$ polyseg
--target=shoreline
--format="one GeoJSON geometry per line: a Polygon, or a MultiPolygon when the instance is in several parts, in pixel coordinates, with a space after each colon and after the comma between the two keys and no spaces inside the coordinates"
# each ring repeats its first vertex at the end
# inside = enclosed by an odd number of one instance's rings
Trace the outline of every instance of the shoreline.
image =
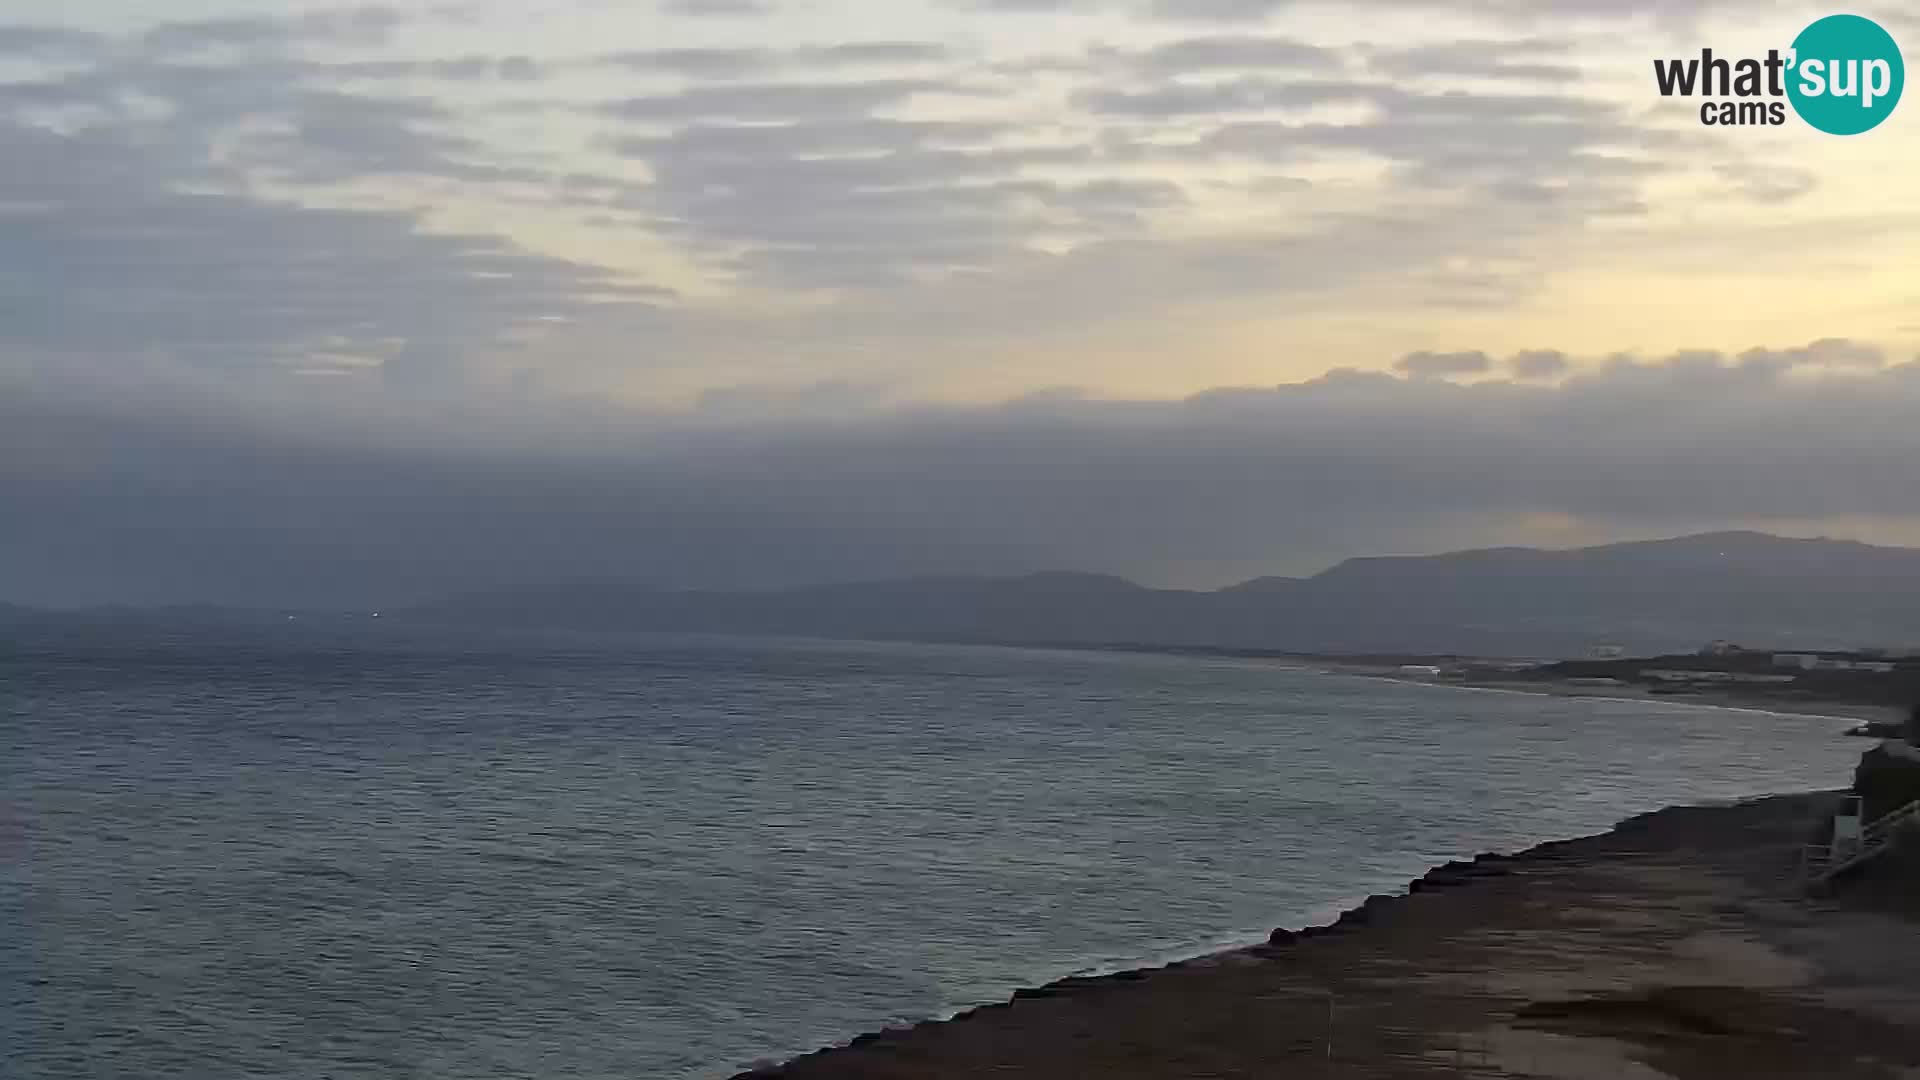
{"type": "Polygon", "coordinates": [[[1754,1076],[1886,1077],[1894,1067],[1920,1069],[1920,1032],[1908,1033],[1920,1006],[1920,948],[1909,892],[1894,897],[1896,909],[1805,898],[1797,891],[1798,850],[1839,793],[1816,792],[1656,810],[1625,819],[1603,832],[1440,864],[1394,893],[1375,894],[1322,925],[1274,930],[1267,941],[1143,968],[1063,978],[948,1017],[865,1034],[780,1063],[757,1063],[734,1080],[1003,1076],[1152,1078],[1283,1075],[1636,1077],[1699,1080],[1754,1076]],[[1804,1031],[1829,1032],[1855,1055],[1780,1073],[1781,1055],[1806,1057],[1804,1031]],[[1745,1031],[1746,1017],[1779,1016],[1773,1033],[1745,1031]],[[1837,1010],[1820,999],[1841,986],[1855,1009],[1837,1010]],[[1706,1028],[1744,1035],[1698,1045],[1706,1028]],[[1897,944],[1902,963],[1871,963],[1897,944]]]}
{"type": "Polygon", "coordinates": [[[1762,694],[1742,694],[1725,691],[1699,690],[1684,694],[1655,694],[1633,684],[1598,687],[1579,685],[1563,680],[1476,678],[1448,679],[1405,674],[1393,667],[1361,663],[1345,664],[1323,661],[1299,664],[1297,669],[1321,674],[1374,679],[1423,686],[1561,698],[1577,698],[1767,714],[1804,716],[1854,722],[1885,719],[1899,711],[1891,707],[1820,699],[1782,699],[1762,694]]]}
{"type": "Polygon", "coordinates": [[[1696,707],[1769,714],[1809,716],[1854,721],[1897,719],[1907,706],[1765,691],[1751,687],[1743,691],[1725,688],[1730,684],[1695,684],[1683,693],[1653,694],[1651,684],[1626,681],[1607,686],[1588,686],[1565,676],[1544,678],[1500,672],[1487,664],[1490,658],[1452,656],[1405,659],[1440,664],[1463,664],[1475,673],[1445,677],[1405,673],[1401,663],[1371,658],[1348,658],[1343,655],[1269,650],[1154,645],[1023,642],[969,642],[1018,649],[1052,649],[1070,652],[1105,652],[1259,663],[1294,672],[1365,678],[1447,688],[1696,707]]]}

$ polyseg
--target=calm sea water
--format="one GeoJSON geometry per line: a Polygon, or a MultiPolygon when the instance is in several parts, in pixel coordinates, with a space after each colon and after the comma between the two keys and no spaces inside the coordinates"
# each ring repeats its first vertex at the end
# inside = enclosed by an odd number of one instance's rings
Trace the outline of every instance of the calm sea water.
{"type": "Polygon", "coordinates": [[[942,1014],[1049,978],[1199,951],[1322,918],[1364,893],[1397,887],[1436,860],[1597,830],[1628,814],[1670,803],[1841,785],[1857,752],[1831,719],[1465,691],[1289,671],[1268,663],[989,648],[742,640],[438,638],[388,627],[233,638],[83,634],[0,643],[0,1073],[10,1077],[710,1077],[897,1021],[942,1014]]]}

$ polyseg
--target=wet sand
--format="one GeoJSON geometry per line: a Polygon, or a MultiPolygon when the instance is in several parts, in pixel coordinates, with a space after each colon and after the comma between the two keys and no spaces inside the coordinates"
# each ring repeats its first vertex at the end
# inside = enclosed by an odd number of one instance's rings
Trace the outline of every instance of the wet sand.
{"type": "Polygon", "coordinates": [[[1275,942],[1154,969],[1063,981],[942,1022],[880,1033],[742,1076],[866,1080],[905,1078],[1239,1078],[1554,1077],[1572,1080],[1727,1080],[1765,1077],[1920,1078],[1920,872],[1897,864],[1822,899],[1804,896],[1796,877],[1801,846],[1838,797],[1832,793],[1779,797],[1724,807],[1673,808],[1629,820],[1606,834],[1436,868],[1400,896],[1374,898],[1328,927],[1277,936],[1275,942]]]}

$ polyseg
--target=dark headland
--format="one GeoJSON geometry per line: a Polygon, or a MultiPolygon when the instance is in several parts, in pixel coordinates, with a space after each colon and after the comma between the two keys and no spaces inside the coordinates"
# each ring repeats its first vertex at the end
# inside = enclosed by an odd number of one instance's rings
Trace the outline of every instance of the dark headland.
{"type": "Polygon", "coordinates": [[[1920,1075],[1920,860],[1899,852],[1824,895],[1809,895],[1800,878],[1802,851],[1843,798],[1838,792],[1766,798],[1734,805],[1672,808],[1630,819],[1604,834],[1436,867],[1402,895],[1374,897],[1328,926],[1275,934],[1273,942],[1154,969],[1059,981],[944,1021],[873,1033],[742,1077],[853,1080],[996,1078],[1558,1077],[1579,1080],[1746,1080],[1759,1077],[1890,1078],[1920,1075]]]}

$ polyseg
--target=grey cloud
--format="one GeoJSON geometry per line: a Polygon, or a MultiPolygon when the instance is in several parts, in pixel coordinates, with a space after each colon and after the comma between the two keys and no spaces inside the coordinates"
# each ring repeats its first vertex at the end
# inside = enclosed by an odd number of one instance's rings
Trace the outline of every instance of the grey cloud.
{"type": "Polygon", "coordinates": [[[1904,33],[1920,34],[1920,14],[1910,10],[1881,10],[1872,16],[1879,21],[1904,33]]]}
{"type": "MultiPolygon", "coordinates": [[[[1197,149],[1284,160],[1309,147],[1365,150],[1442,170],[1464,172],[1510,164],[1566,168],[1568,157],[1588,148],[1641,145],[1647,137],[1632,126],[1618,105],[1566,95],[1407,90],[1388,83],[1336,79],[1244,77],[1201,84],[1175,84],[1144,91],[1088,90],[1075,97],[1078,104],[1096,113],[1143,118],[1228,117],[1200,141],[1197,149]],[[1363,103],[1375,106],[1379,116],[1356,123],[1336,124],[1232,119],[1233,115],[1336,103],[1363,103]]],[[[1643,169],[1634,159],[1590,155],[1580,162],[1581,172],[1608,172],[1613,179],[1643,169]]],[[[1519,170],[1532,176],[1538,167],[1519,170]]]]}
{"type": "Polygon", "coordinates": [[[1270,175],[1255,178],[1243,184],[1233,185],[1253,195],[1270,196],[1299,192],[1314,187],[1311,182],[1302,178],[1283,175],[1270,175]]]}
{"type": "Polygon", "coordinates": [[[1253,22],[1263,20],[1292,5],[1293,0],[1153,0],[1150,10],[1154,16],[1167,20],[1209,22],[1253,22]]]}
{"type": "MultiPolygon", "coordinates": [[[[1284,37],[1215,35],[1191,38],[1133,54],[1110,52],[1084,75],[1132,75],[1134,88],[1085,85],[1071,101],[1093,116],[1070,117],[1075,142],[1036,146],[1030,119],[933,126],[886,120],[933,100],[963,94],[1003,115],[1018,106],[998,88],[950,74],[861,78],[871,67],[937,61],[951,54],[937,43],[883,40],[822,47],[652,50],[626,54],[621,61],[686,78],[695,85],[587,107],[608,126],[599,143],[647,166],[647,177],[609,175],[584,183],[547,173],[545,158],[481,140],[454,101],[383,95],[355,78],[515,79],[541,74],[538,67],[495,56],[337,63],[252,53],[216,64],[147,58],[104,66],[80,79],[0,88],[0,100],[68,99],[111,110],[131,91],[160,98],[177,110],[163,130],[147,133],[179,172],[240,187],[256,178],[313,189],[362,178],[497,186],[489,195],[578,207],[685,244],[716,275],[743,274],[782,286],[878,287],[955,271],[1080,272],[1079,260],[1051,263],[1031,257],[1037,240],[1102,248],[1133,243],[1148,214],[1182,205],[1186,193],[1169,184],[1140,184],[1131,170],[1168,160],[1264,166],[1347,150],[1392,161],[1391,184],[1462,195],[1461,215],[1498,208],[1505,238],[1467,240],[1470,248],[1514,241],[1525,225],[1541,232],[1636,208],[1636,186],[1652,166],[1622,154],[1640,135],[1616,109],[1561,97],[1406,91],[1387,83],[1264,74],[1197,85],[1167,79],[1186,72],[1329,71],[1340,56],[1284,37]],[[1289,124],[1258,114],[1329,103],[1365,103],[1375,114],[1356,124],[1289,124]],[[1183,148],[1141,138],[1139,121],[1178,117],[1194,139],[1183,148]]],[[[1521,269],[1431,272],[1420,287],[1450,304],[1498,305],[1529,288],[1521,269]]],[[[1264,267],[1236,278],[1277,282],[1287,272],[1264,267]]],[[[1188,262],[1196,269],[1219,253],[1198,250],[1188,262]]],[[[269,35],[263,24],[228,36],[269,35]]],[[[1287,258],[1267,244],[1268,262],[1287,258]]]]}
{"type": "MultiPolygon", "coordinates": [[[[1697,35],[1701,18],[1718,10],[1737,6],[1735,0],[1352,0],[1340,10],[1363,17],[1414,18],[1434,13],[1531,26],[1572,19],[1597,23],[1622,21],[1651,16],[1659,28],[1681,39],[1697,35]]],[[[1328,5],[1297,0],[946,0],[951,5],[965,10],[1007,13],[1066,14],[1111,11],[1166,23],[1191,24],[1257,25],[1299,9],[1322,9],[1328,5]]],[[[1906,16],[1893,13],[1882,18],[1898,26],[1906,16]]],[[[1784,0],[1770,0],[1768,7],[1781,8],[1784,0]]]]}
{"type": "Polygon", "coordinates": [[[1875,346],[1840,338],[1825,338],[1802,347],[1783,349],[1754,348],[1740,353],[1736,359],[1742,367],[1762,369],[1774,373],[1805,367],[1837,369],[1870,370],[1882,368],[1888,361],[1883,350],[1875,346]]]}
{"type": "Polygon", "coordinates": [[[1817,178],[1811,171],[1788,165],[1759,163],[1743,160],[1718,165],[1715,171],[1737,195],[1764,204],[1784,203],[1808,194],[1817,187],[1817,178]]]}
{"type": "Polygon", "coordinates": [[[1579,227],[1584,219],[1566,206],[1500,207],[1497,214],[1478,212],[1477,194],[1466,192],[1459,201],[1477,210],[1436,216],[1392,209],[1315,215],[1299,228],[1174,241],[1149,230],[1102,235],[1062,255],[1009,255],[994,266],[995,273],[942,281],[938,288],[890,291],[846,298],[817,324],[783,323],[783,333],[829,340],[857,325],[863,333],[895,335],[906,349],[928,340],[1003,340],[1010,336],[1119,322],[1189,301],[1258,303],[1264,311],[1327,312],[1336,303],[1365,318],[1374,306],[1363,298],[1377,286],[1392,287],[1403,302],[1434,303],[1485,298],[1496,281],[1508,297],[1529,295],[1555,266],[1550,255],[1534,254],[1545,237],[1579,227]],[[1478,286],[1463,286],[1461,259],[1498,259],[1465,267],[1478,286]]]}
{"type": "Polygon", "coordinates": [[[961,146],[982,144],[1008,131],[1004,125],[980,122],[873,119],[850,119],[754,124],[698,124],[678,129],[669,135],[616,137],[612,144],[620,153],[637,158],[656,158],[662,161],[716,159],[770,162],[799,157],[903,151],[930,145],[961,146]]]}
{"type": "Polygon", "coordinates": [[[772,0],[666,0],[660,6],[664,12],[678,16],[727,18],[740,17],[754,17],[772,14],[778,7],[772,0]]]}
{"type": "Polygon", "coordinates": [[[700,418],[732,424],[790,424],[796,421],[834,423],[851,413],[896,405],[895,392],[886,385],[834,379],[795,386],[737,385],[707,389],[697,397],[694,411],[700,418]]]}
{"type": "MultiPolygon", "coordinates": [[[[897,282],[918,271],[983,266],[1043,225],[1054,230],[1131,229],[1138,213],[1176,200],[1166,186],[1128,188],[1122,182],[1065,184],[1020,176],[1030,166],[1084,162],[1086,151],[1069,147],[990,148],[985,141],[1010,133],[1001,124],[889,122],[872,115],[927,95],[968,89],[940,79],[797,80],[700,86],[609,104],[600,113],[627,121],[607,142],[629,157],[645,159],[658,180],[649,186],[620,176],[579,179],[548,174],[538,159],[485,143],[443,101],[342,89],[344,79],[524,77],[527,66],[492,57],[346,63],[252,53],[211,63],[140,55],[59,80],[0,88],[0,105],[78,104],[116,116],[116,137],[146,140],[161,175],[232,190],[259,178],[314,189],[369,178],[500,186],[501,195],[638,215],[620,222],[686,241],[721,272],[733,268],[811,287],[897,282]],[[161,100],[174,110],[163,129],[120,109],[129,92],[161,100]]],[[[683,50],[648,53],[644,62],[673,65],[688,73],[745,72],[764,62],[835,69],[924,60],[945,54],[933,44],[884,40],[786,50],[683,50]]],[[[272,20],[172,29],[175,40],[271,38],[286,28],[272,20]]]]}
{"type": "MultiPolygon", "coordinates": [[[[1175,402],[1108,401],[1055,393],[995,407],[870,409],[874,388],[832,383],[784,395],[806,419],[782,421],[784,396],[725,390],[700,414],[621,415],[529,399],[498,410],[473,402],[442,417],[356,427],[318,412],[296,414],[266,434],[204,416],[108,411],[98,393],[77,413],[51,393],[0,396],[0,514],[16,526],[0,534],[0,595],[37,599],[179,599],[388,604],[477,585],[587,577],[731,587],[934,572],[1084,568],[1190,581],[1196,566],[1298,571],[1301,559],[1412,548],[1437,529],[1461,543],[1512,543],[1532,515],[1564,515],[1597,530],[1794,522],[1817,526],[1835,517],[1920,521],[1919,363],[1845,374],[1790,375],[1719,354],[1696,353],[1602,365],[1548,386],[1493,380],[1469,385],[1346,371],[1288,387],[1222,389],[1175,402]]],[[[359,401],[352,416],[382,416],[359,401]]]]}
{"type": "Polygon", "coordinates": [[[196,131],[202,147],[225,143],[224,158],[229,167],[265,171],[281,181],[317,186],[374,176],[446,179],[470,183],[544,183],[545,172],[523,165],[502,163],[502,152],[461,130],[458,114],[434,98],[340,91],[304,80],[304,68],[289,73],[267,64],[259,68],[193,69],[155,68],[134,77],[180,107],[173,126],[177,135],[196,131]]]}
{"type": "Polygon", "coordinates": [[[280,378],[309,354],[346,355],[387,363],[385,378],[430,366],[441,372],[450,357],[512,347],[515,334],[547,317],[579,315],[606,300],[640,307],[659,294],[618,282],[600,270],[521,252],[495,237],[427,233],[414,214],[318,209],[238,195],[182,194],[174,188],[183,178],[218,184],[218,174],[190,172],[192,159],[157,156],[141,140],[110,131],[63,134],[0,120],[0,157],[31,166],[0,171],[0,205],[22,208],[0,216],[0,355],[10,346],[77,366],[157,363],[239,378],[280,378]]]}
{"type": "MultiPolygon", "coordinates": [[[[248,56],[215,63],[136,53],[105,59],[83,70],[35,82],[0,84],[0,117],[13,110],[47,107],[84,108],[102,119],[90,130],[146,146],[149,170],[161,177],[176,169],[202,181],[217,173],[226,186],[243,185],[241,170],[257,170],[281,181],[317,185],[368,176],[403,176],[459,180],[468,183],[544,183],[542,172],[519,163],[502,163],[500,151],[461,131],[460,116],[436,99],[341,90],[342,80],[423,77],[462,80],[489,77],[521,81],[538,73],[528,58],[457,58],[441,61],[329,63],[281,55],[248,56]],[[136,96],[164,103],[171,112],[163,123],[128,108],[126,99],[136,96]]],[[[284,33],[283,20],[255,20],[259,33],[284,33]]],[[[339,18],[373,20],[370,14],[339,18]]]]}
{"type": "Polygon", "coordinates": [[[307,70],[319,75],[372,79],[401,78],[435,79],[458,82],[495,81],[517,83],[535,82],[546,76],[542,64],[526,56],[472,56],[427,60],[359,61],[311,67],[307,70]]]}
{"type": "MultiPolygon", "coordinates": [[[[1421,302],[1492,305],[1526,293],[1547,263],[1524,257],[1541,240],[1594,214],[1628,209],[1649,165],[1627,156],[1642,136],[1616,107],[1563,97],[1402,91],[1387,83],[1271,77],[1083,95],[1067,129],[1119,119],[1081,144],[1036,145],[1029,124],[890,120],[922,96],[992,92],[944,78],[854,80],[871,67],[941,59],[938,45],[876,42],[820,49],[677,52],[682,77],[749,80],[634,98],[599,111],[607,145],[647,165],[648,180],[556,177],[472,136],[454,101],[344,92],[336,82],[357,66],[363,77],[510,78],[505,58],[328,63],[245,47],[238,62],[149,55],[106,64],[79,77],[0,87],[0,103],[58,100],[96,106],[108,119],[64,141],[30,127],[5,128],[13,191],[36,182],[56,209],[0,221],[0,335],[30,350],[93,350],[129,366],[176,354],[225,370],[302,365],[360,371],[358,382],[458,381],[462,358],[512,348],[515,336],[549,317],[637,326],[623,344],[652,364],[742,353],[741,338],[684,350],[687,322],[655,318],[655,292],[629,286],[598,268],[531,256],[494,237],[430,235],[417,216],[322,210],[238,194],[185,196],[180,190],[242,192],[252,176],[313,187],[368,177],[389,180],[509,184],[584,204],[679,243],[708,266],[756,284],[873,291],[824,311],[809,343],[817,353],[897,326],[903,355],[939,334],[988,336],[1106,319],[1195,296],[1232,299],[1269,291],[1274,305],[1311,302],[1332,286],[1390,274],[1421,302]],[[1186,200],[1180,185],[1130,178],[1127,167],[1156,160],[1127,141],[1158,116],[1187,116],[1199,136],[1179,157],[1243,159],[1254,167],[1331,149],[1373,153],[1395,164],[1388,184],[1453,197],[1454,214],[1424,219],[1392,212],[1319,215],[1291,233],[1188,242],[1160,241],[1140,224],[1186,200]],[[1352,101],[1377,107],[1352,126],[1218,121],[1222,113],[1352,101]],[[125,112],[119,101],[154,96],[173,107],[164,124],[125,112]],[[46,253],[45,273],[22,286],[5,266],[46,253]],[[1035,253],[1039,236],[1082,244],[1067,256],[1035,253]],[[766,79],[756,63],[822,74],[766,79]],[[1499,257],[1495,270],[1471,262],[1482,253],[1499,257]]],[[[1325,58],[1281,38],[1211,36],[1110,60],[1098,73],[1167,74],[1315,67],[1325,58]]],[[[297,42],[299,27],[271,20],[175,33],[182,41],[297,42]]]]}
{"type": "MultiPolygon", "coordinates": [[[[1692,26],[1692,21],[1712,9],[1735,6],[1736,0],[1368,0],[1347,4],[1348,10],[1404,17],[1429,12],[1457,13],[1527,23],[1567,17],[1595,20],[1617,20],[1656,15],[1664,25],[1677,29],[1692,26]]],[[[1303,5],[1299,0],[947,0],[954,6],[973,11],[1049,14],[1118,10],[1166,22],[1245,24],[1259,23],[1303,5]]]]}
{"type": "Polygon", "coordinates": [[[776,54],[767,49],[706,47],[639,50],[609,54],[603,58],[605,63],[634,70],[700,77],[730,77],[767,71],[778,66],[776,54]]]}
{"type": "Polygon", "coordinates": [[[1422,350],[1404,355],[1395,364],[1395,369],[1413,376],[1427,378],[1441,378],[1452,375],[1483,373],[1491,369],[1491,361],[1484,351],[1435,352],[1422,350]]]}
{"type": "Polygon", "coordinates": [[[947,47],[935,43],[906,41],[870,41],[795,50],[790,54],[802,62],[826,65],[906,64],[937,61],[949,58],[951,54],[947,47]]]}
{"type": "Polygon", "coordinates": [[[1515,354],[1507,360],[1507,367],[1514,377],[1527,380],[1556,378],[1568,372],[1573,367],[1566,353],[1556,350],[1525,350],[1515,354]]]}
{"type": "Polygon", "coordinates": [[[1429,76],[1527,80],[1549,82],[1569,82],[1580,78],[1580,70],[1565,61],[1567,50],[1565,44],[1535,40],[1470,40],[1376,52],[1369,60],[1374,68],[1403,79],[1429,76]]]}
{"type": "Polygon", "coordinates": [[[420,176],[474,182],[542,183],[547,176],[538,170],[509,167],[489,162],[490,149],[472,137],[446,132],[448,118],[443,108],[430,101],[418,99],[388,99],[314,91],[294,95],[272,114],[284,123],[284,130],[244,134],[235,140],[229,159],[236,166],[269,170],[284,180],[315,186],[370,176],[420,176]]]}
{"type": "Polygon", "coordinates": [[[1340,54],[1330,49],[1285,37],[1235,35],[1191,38],[1166,43],[1137,54],[1133,62],[1141,68],[1164,75],[1206,71],[1287,68],[1319,71],[1341,67],[1340,54]]]}
{"type": "Polygon", "coordinates": [[[1188,201],[1185,191],[1178,185],[1168,181],[1107,179],[1072,185],[1056,185],[1053,190],[1071,196],[1080,208],[1089,213],[1132,213],[1142,210],[1180,206],[1188,201]]]}
{"type": "Polygon", "coordinates": [[[872,41],[785,49],[758,47],[711,47],[632,50],[607,54],[600,62],[636,71],[707,79],[770,75],[784,70],[906,66],[935,62],[951,58],[948,47],[932,42],[898,41],[872,41]]]}
{"type": "Polygon", "coordinates": [[[0,82],[0,113],[10,113],[25,109],[82,106],[112,107],[112,103],[100,99],[97,81],[84,76],[61,76],[57,77],[0,82]]]}
{"type": "Polygon", "coordinates": [[[243,46],[305,42],[331,44],[377,44],[385,41],[406,18],[399,9],[385,6],[364,6],[281,17],[260,16],[230,17],[164,23],[147,32],[143,42],[150,48],[163,51],[189,51],[216,46],[243,46]]]}
{"type": "Polygon", "coordinates": [[[106,39],[97,34],[61,27],[34,25],[0,24],[0,56],[60,59],[93,54],[105,45],[106,39]]]}
{"type": "Polygon", "coordinates": [[[1003,130],[993,124],[842,118],[774,124],[696,124],[659,136],[626,136],[612,143],[620,152],[647,162],[656,182],[629,200],[629,208],[654,212],[662,229],[748,271],[802,287],[873,285],[903,280],[914,272],[980,266],[1018,245],[1038,224],[1062,225],[1047,212],[1077,220],[1125,221],[1134,211],[1170,204],[1179,193],[1164,183],[1135,185],[1117,181],[1065,184],[1022,176],[1028,166],[1083,162],[1087,152],[1076,147],[1004,146],[992,142],[1003,130]]]}
{"type": "Polygon", "coordinates": [[[696,86],[676,93],[638,96],[604,104],[602,112],[625,119],[691,122],[709,122],[719,120],[780,120],[859,115],[884,107],[898,105],[918,95],[952,91],[956,88],[936,80],[894,78],[860,81],[720,84],[696,86]]]}
{"type": "Polygon", "coordinates": [[[1311,151],[1340,150],[1368,153],[1398,164],[1402,182],[1421,190],[1473,190],[1503,209],[1532,203],[1543,212],[1569,218],[1638,212],[1638,181],[1660,168],[1646,152],[1657,137],[1636,127],[1617,105],[1565,95],[1410,91],[1384,85],[1301,83],[1298,93],[1332,100],[1349,97],[1373,103],[1378,114],[1362,123],[1340,124],[1247,120],[1222,124],[1201,138],[1196,150],[1286,164],[1311,151]]]}
{"type": "Polygon", "coordinates": [[[1062,14],[1091,11],[1113,6],[1113,0],[955,0],[956,6],[973,11],[1018,14],[1062,14]]]}
{"type": "Polygon", "coordinates": [[[1085,89],[1076,93],[1074,103],[1095,113],[1142,118],[1206,117],[1375,99],[1390,92],[1386,88],[1351,82],[1318,80],[1289,81],[1260,78],[1245,78],[1215,83],[1172,83],[1146,90],[1085,89]]]}

